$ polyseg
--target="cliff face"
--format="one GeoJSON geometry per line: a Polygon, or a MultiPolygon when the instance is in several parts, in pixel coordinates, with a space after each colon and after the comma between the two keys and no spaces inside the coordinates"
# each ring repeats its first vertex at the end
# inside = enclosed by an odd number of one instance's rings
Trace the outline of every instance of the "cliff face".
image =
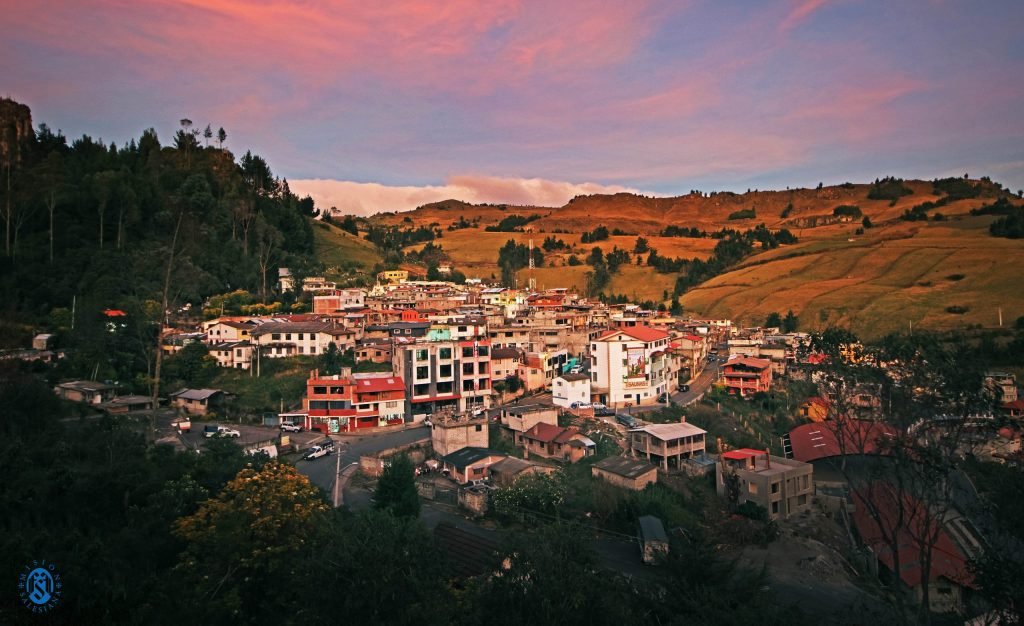
{"type": "Polygon", "coordinates": [[[0,165],[16,165],[22,162],[27,156],[28,149],[34,136],[30,108],[26,105],[5,98],[0,100],[0,165]]]}

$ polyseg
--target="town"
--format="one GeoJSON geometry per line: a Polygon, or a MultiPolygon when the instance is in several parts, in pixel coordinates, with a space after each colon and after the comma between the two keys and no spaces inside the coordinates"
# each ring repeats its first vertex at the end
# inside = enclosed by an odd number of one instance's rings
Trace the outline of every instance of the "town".
{"type": "MultiPolygon", "coordinates": [[[[779,326],[742,328],[727,320],[698,319],[584,298],[567,289],[536,290],[422,279],[405,270],[382,270],[372,288],[341,288],[319,276],[297,280],[282,267],[277,289],[308,305],[308,314],[224,315],[208,305],[201,320],[188,308],[174,314],[161,339],[168,370],[185,357],[235,373],[247,384],[276,377],[287,362],[300,370],[297,394],[278,397],[278,411],[246,412],[244,392],[225,388],[180,388],[158,399],[125,393],[109,381],[71,380],[55,385],[56,395],[119,419],[157,415],[155,443],[200,453],[209,443],[230,440],[253,458],[288,459],[335,505],[355,509],[371,507],[386,473],[403,467],[424,506],[422,514],[462,576],[481,576],[504,528],[550,518],[578,519],[607,567],[646,580],[669,557],[670,536],[697,512],[718,527],[719,540],[736,557],[772,573],[766,589],[818,616],[839,597],[847,605],[884,606],[867,588],[893,589],[900,607],[924,606],[936,615],[967,614],[979,606],[976,562],[990,550],[1019,551],[1020,543],[986,512],[985,496],[970,479],[984,466],[1021,467],[1021,401],[1014,374],[985,370],[976,390],[977,405],[960,405],[960,414],[922,414],[923,401],[905,422],[891,412],[893,385],[915,384],[910,398],[943,392],[911,381],[941,379],[948,372],[915,372],[925,355],[888,359],[842,332],[810,334],[779,326]],[[898,458],[915,462],[924,454],[937,456],[926,472],[939,487],[925,485],[919,471],[894,470],[898,458]]],[[[9,359],[59,359],[43,334],[9,359]]],[[[106,309],[108,332],[119,333],[124,311],[106,309]]]]}

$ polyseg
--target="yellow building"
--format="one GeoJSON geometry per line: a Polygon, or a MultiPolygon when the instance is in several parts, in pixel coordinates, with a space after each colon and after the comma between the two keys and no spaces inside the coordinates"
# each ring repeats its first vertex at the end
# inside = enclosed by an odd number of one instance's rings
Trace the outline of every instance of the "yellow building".
{"type": "Polygon", "coordinates": [[[399,283],[406,282],[409,277],[409,272],[405,270],[385,270],[387,271],[380,272],[377,277],[379,281],[390,283],[399,283]]]}

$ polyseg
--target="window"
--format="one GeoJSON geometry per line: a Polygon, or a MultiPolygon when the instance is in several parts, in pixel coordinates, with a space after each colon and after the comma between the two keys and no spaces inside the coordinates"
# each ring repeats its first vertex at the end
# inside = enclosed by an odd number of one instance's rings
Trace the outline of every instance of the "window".
{"type": "Polygon", "coordinates": [[[330,393],[333,394],[343,394],[344,392],[344,387],[338,386],[334,386],[330,387],[330,393]]]}
{"type": "Polygon", "coordinates": [[[309,408],[312,410],[324,410],[328,409],[328,402],[323,400],[309,400],[309,408]]]}
{"type": "Polygon", "coordinates": [[[489,388],[489,380],[485,378],[486,379],[479,379],[478,384],[478,388],[482,390],[482,389],[486,389],[489,388]]]}
{"type": "Polygon", "coordinates": [[[272,333],[272,340],[277,341],[278,339],[279,341],[281,337],[280,333],[272,333]]]}
{"type": "Polygon", "coordinates": [[[297,339],[299,340],[303,340],[304,338],[304,333],[300,333],[297,335],[297,339]]]}
{"type": "Polygon", "coordinates": [[[771,493],[775,494],[779,493],[780,483],[776,482],[771,484],[771,493]]]}
{"type": "Polygon", "coordinates": [[[407,335],[411,335],[412,333],[411,329],[405,329],[405,334],[407,335]]]}
{"type": "Polygon", "coordinates": [[[449,395],[453,393],[454,386],[452,382],[437,383],[437,393],[443,395],[449,395]]]}
{"type": "Polygon", "coordinates": [[[429,368],[426,366],[417,366],[415,372],[415,379],[425,379],[429,377],[429,368]]]}
{"type": "Polygon", "coordinates": [[[807,501],[807,496],[808,495],[804,494],[797,497],[797,505],[800,506],[806,505],[807,501]]]}
{"type": "Polygon", "coordinates": [[[329,409],[347,409],[351,408],[349,402],[345,401],[331,400],[329,403],[329,409]]]}
{"type": "Polygon", "coordinates": [[[399,403],[398,401],[389,401],[385,403],[385,407],[388,408],[397,408],[397,407],[399,403]]]}
{"type": "Polygon", "coordinates": [[[489,352],[489,350],[488,346],[479,346],[477,349],[477,354],[480,356],[488,356],[489,352]]]}
{"type": "Polygon", "coordinates": [[[315,394],[322,395],[327,393],[327,387],[325,386],[314,386],[313,389],[313,393],[315,394]]]}
{"type": "Polygon", "coordinates": [[[284,335],[286,340],[291,340],[291,338],[292,338],[290,333],[288,333],[284,335]]]}
{"type": "Polygon", "coordinates": [[[459,326],[457,332],[463,333],[467,331],[467,327],[465,326],[459,326]]]}
{"type": "Polygon", "coordinates": [[[779,512],[779,503],[780,502],[776,501],[771,503],[771,511],[773,515],[777,515],[779,512]]]}
{"type": "Polygon", "coordinates": [[[317,349],[316,346],[311,346],[310,349],[309,353],[311,354],[315,354],[317,353],[317,349]]]}
{"type": "Polygon", "coordinates": [[[439,358],[446,360],[452,358],[452,348],[444,347],[446,348],[440,348],[439,353],[439,358]]]}
{"type": "Polygon", "coordinates": [[[462,357],[467,358],[472,357],[474,356],[472,347],[465,347],[463,348],[462,349],[462,357]]]}
{"type": "Polygon", "coordinates": [[[299,346],[298,348],[298,352],[299,354],[303,354],[304,352],[304,348],[303,346],[299,346]]]}
{"type": "Polygon", "coordinates": [[[756,483],[748,483],[748,492],[755,495],[758,494],[758,487],[756,483]]]}
{"type": "Polygon", "coordinates": [[[465,392],[469,392],[474,391],[474,386],[472,380],[463,380],[462,385],[462,390],[465,392]]]}
{"type": "Polygon", "coordinates": [[[473,375],[474,371],[473,363],[464,363],[462,367],[462,373],[465,375],[473,375]]]}
{"type": "Polygon", "coordinates": [[[419,349],[415,351],[414,359],[418,361],[424,361],[428,359],[428,351],[425,349],[419,349]]]}
{"type": "Polygon", "coordinates": [[[414,389],[413,394],[417,396],[427,395],[429,392],[429,384],[418,384],[414,385],[414,389]]]}
{"type": "Polygon", "coordinates": [[[452,376],[452,365],[447,364],[439,366],[439,377],[446,378],[452,376]]]}
{"type": "Polygon", "coordinates": [[[475,432],[482,432],[482,425],[480,424],[476,424],[475,427],[475,432]]]}

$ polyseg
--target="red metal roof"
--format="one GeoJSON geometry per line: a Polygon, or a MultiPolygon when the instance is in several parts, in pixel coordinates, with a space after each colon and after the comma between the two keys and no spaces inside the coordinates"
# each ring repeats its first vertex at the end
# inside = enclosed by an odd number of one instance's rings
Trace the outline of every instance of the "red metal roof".
{"type": "Polygon", "coordinates": [[[365,393],[391,391],[401,391],[405,388],[403,379],[398,376],[362,378],[354,379],[356,393],[365,393]]]}
{"type": "Polygon", "coordinates": [[[602,340],[620,333],[627,335],[639,341],[650,342],[669,338],[670,335],[664,331],[642,325],[630,327],[622,327],[608,330],[597,339],[602,340]]]}
{"type": "Polygon", "coordinates": [[[890,483],[876,482],[854,491],[853,496],[856,507],[854,511],[854,521],[862,540],[870,546],[879,559],[891,572],[894,568],[893,542],[899,553],[899,574],[903,582],[913,589],[921,584],[923,576],[920,543],[933,536],[938,537],[933,545],[928,579],[933,582],[942,576],[961,585],[974,587],[974,579],[969,571],[966,558],[943,527],[937,527],[932,516],[927,515],[923,504],[908,494],[898,494],[890,483]]]}
{"type": "Polygon", "coordinates": [[[793,458],[799,461],[806,462],[846,454],[876,454],[885,452],[884,446],[879,445],[880,440],[897,436],[896,430],[887,424],[865,420],[844,419],[839,422],[831,421],[805,424],[792,429],[789,434],[793,458]],[[837,436],[837,432],[842,433],[842,444],[837,436]]]}
{"type": "Polygon", "coordinates": [[[725,364],[726,371],[731,367],[739,366],[752,368],[762,370],[771,367],[771,362],[768,360],[746,357],[741,357],[728,360],[725,364]]]}
{"type": "Polygon", "coordinates": [[[755,456],[766,455],[768,451],[765,451],[747,448],[732,450],[722,453],[723,458],[731,460],[743,460],[755,456]]]}
{"type": "MultiPolygon", "coordinates": [[[[558,426],[545,423],[538,423],[523,433],[524,437],[545,443],[560,440],[567,429],[558,426]]],[[[570,435],[576,431],[570,431],[570,435]]]]}

